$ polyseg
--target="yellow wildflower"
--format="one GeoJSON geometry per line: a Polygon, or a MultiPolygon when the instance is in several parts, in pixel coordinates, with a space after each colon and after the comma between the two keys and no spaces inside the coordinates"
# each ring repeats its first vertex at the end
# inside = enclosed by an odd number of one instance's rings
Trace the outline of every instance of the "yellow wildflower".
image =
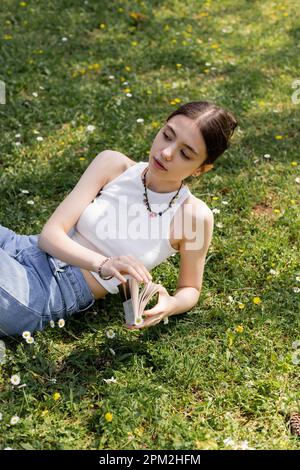
{"type": "Polygon", "coordinates": [[[243,325],[238,325],[235,329],[235,330],[237,333],[241,333],[245,330],[244,329],[243,325]]]}
{"type": "Polygon", "coordinates": [[[277,214],[278,213],[280,213],[280,210],[278,209],[274,209],[274,211],[273,212],[277,214]]]}
{"type": "Polygon", "coordinates": [[[244,309],[245,308],[245,304],[244,304],[240,302],[238,302],[238,306],[240,309],[244,309]]]}
{"type": "Polygon", "coordinates": [[[10,40],[14,37],[13,36],[6,34],[4,36],[3,34],[3,39],[6,40],[10,40]]]}
{"type": "Polygon", "coordinates": [[[295,161],[292,161],[291,164],[291,166],[296,166],[299,164],[295,161]]]}
{"type": "Polygon", "coordinates": [[[105,414],[105,419],[107,422],[111,422],[113,418],[113,417],[112,413],[108,412],[105,414]]]}
{"type": "Polygon", "coordinates": [[[79,157],[79,160],[83,161],[87,159],[84,157],[79,157]]]}
{"type": "Polygon", "coordinates": [[[281,135],[276,135],[275,138],[277,140],[282,140],[283,138],[283,136],[281,135]]]}
{"type": "Polygon", "coordinates": [[[253,299],[253,303],[257,305],[261,303],[263,301],[259,298],[261,297],[254,297],[253,299]]]}
{"type": "Polygon", "coordinates": [[[22,7],[26,7],[27,5],[27,3],[22,1],[21,3],[20,1],[19,5],[22,7]]]}
{"type": "Polygon", "coordinates": [[[125,66],[125,70],[129,72],[130,70],[131,72],[131,68],[129,66],[125,66]]]}
{"type": "Polygon", "coordinates": [[[55,401],[59,400],[61,398],[61,394],[59,392],[55,392],[52,396],[55,401]]]}
{"type": "Polygon", "coordinates": [[[170,29],[169,25],[165,25],[163,29],[165,30],[163,31],[168,31],[170,29]]]}
{"type": "Polygon", "coordinates": [[[218,200],[220,198],[216,196],[215,196],[211,198],[213,199],[211,200],[218,200]]]}
{"type": "Polygon", "coordinates": [[[131,89],[130,91],[130,88],[127,88],[123,89],[123,92],[128,93],[130,93],[131,89]]]}
{"type": "Polygon", "coordinates": [[[176,63],[176,67],[179,68],[183,67],[182,66],[182,64],[178,63],[176,63]]]}
{"type": "Polygon", "coordinates": [[[135,41],[132,41],[131,44],[134,48],[136,46],[139,44],[135,41]]]}
{"type": "Polygon", "coordinates": [[[106,28],[106,24],[102,23],[99,25],[100,30],[101,29],[105,29],[106,28]]]}
{"type": "Polygon", "coordinates": [[[151,124],[151,125],[153,128],[157,128],[159,126],[159,122],[155,121],[154,120],[151,124]]]}

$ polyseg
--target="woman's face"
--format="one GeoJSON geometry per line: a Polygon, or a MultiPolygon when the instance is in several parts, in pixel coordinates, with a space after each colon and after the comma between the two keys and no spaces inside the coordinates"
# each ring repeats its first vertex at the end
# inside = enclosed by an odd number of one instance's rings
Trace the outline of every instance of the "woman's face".
{"type": "Polygon", "coordinates": [[[204,140],[199,130],[194,121],[183,115],[176,115],[169,120],[158,133],[154,140],[150,151],[149,162],[152,171],[157,173],[160,177],[166,177],[170,181],[183,180],[193,174],[206,159],[206,148],[204,140]],[[156,167],[154,163],[154,159],[158,160],[166,170],[161,170],[156,167]]]}

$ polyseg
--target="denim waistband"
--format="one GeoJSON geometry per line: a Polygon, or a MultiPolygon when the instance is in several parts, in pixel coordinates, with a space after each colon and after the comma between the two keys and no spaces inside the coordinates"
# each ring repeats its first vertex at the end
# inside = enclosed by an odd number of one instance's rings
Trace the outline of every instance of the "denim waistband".
{"type": "Polygon", "coordinates": [[[70,315],[76,312],[82,311],[87,309],[93,305],[96,300],[79,267],[72,265],[70,265],[48,254],[48,262],[53,273],[57,280],[57,281],[61,288],[63,298],[66,303],[65,307],[66,313],[70,315]],[[74,296],[70,295],[70,286],[73,291],[74,296]],[[66,295],[64,295],[64,291],[66,288],[66,295]]]}

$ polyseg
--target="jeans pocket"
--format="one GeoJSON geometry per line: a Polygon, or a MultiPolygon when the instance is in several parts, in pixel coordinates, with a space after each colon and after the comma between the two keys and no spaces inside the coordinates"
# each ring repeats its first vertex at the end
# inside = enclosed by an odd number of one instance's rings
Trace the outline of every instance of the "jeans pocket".
{"type": "Polygon", "coordinates": [[[4,289],[0,288],[0,336],[15,335],[21,335],[25,331],[30,331],[31,333],[37,330],[42,330],[51,319],[41,315],[40,315],[29,307],[21,303],[4,289]]]}
{"type": "Polygon", "coordinates": [[[16,253],[13,257],[15,259],[22,264],[29,265],[30,265],[32,260],[37,258],[41,256],[45,256],[46,253],[38,247],[36,245],[32,245],[32,246],[22,248],[21,250],[16,253]]]}

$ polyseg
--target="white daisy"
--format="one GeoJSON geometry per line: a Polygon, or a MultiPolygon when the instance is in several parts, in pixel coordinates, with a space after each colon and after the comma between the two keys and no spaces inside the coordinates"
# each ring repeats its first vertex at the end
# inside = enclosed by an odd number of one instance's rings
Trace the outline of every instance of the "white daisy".
{"type": "Polygon", "coordinates": [[[269,273],[273,275],[278,275],[278,271],[274,270],[275,269],[270,269],[269,273]]]}
{"type": "Polygon", "coordinates": [[[21,380],[19,375],[17,374],[13,374],[15,375],[12,375],[10,380],[13,385],[19,385],[21,380]]]}
{"type": "Polygon", "coordinates": [[[300,288],[298,287],[293,287],[293,291],[296,293],[299,293],[300,292],[300,288]]]}
{"type": "Polygon", "coordinates": [[[216,214],[219,214],[220,212],[220,210],[216,208],[212,209],[212,212],[216,214]]]}
{"type": "Polygon", "coordinates": [[[22,333],[22,337],[25,339],[31,337],[31,335],[30,331],[25,331],[22,333]]]}
{"type": "Polygon", "coordinates": [[[33,95],[31,96],[38,97],[38,93],[37,92],[33,92],[32,94],[33,95]]]}
{"type": "Polygon", "coordinates": [[[55,323],[52,319],[50,322],[51,329],[52,328],[56,327],[55,326],[55,323]]]}
{"type": "Polygon", "coordinates": [[[138,123],[144,123],[144,119],[143,118],[139,118],[135,121],[138,123]]]}
{"type": "Polygon", "coordinates": [[[29,200],[28,199],[27,204],[32,205],[34,205],[34,201],[33,200],[29,200]]]}
{"type": "Polygon", "coordinates": [[[21,192],[24,194],[29,194],[29,191],[27,190],[23,190],[22,188],[21,192]]]}
{"type": "Polygon", "coordinates": [[[299,184],[300,184],[300,177],[296,177],[295,180],[296,183],[299,184]]]}
{"type": "Polygon", "coordinates": [[[21,144],[21,142],[15,142],[16,147],[17,146],[20,146],[21,144]]]}
{"type": "Polygon", "coordinates": [[[115,78],[114,75],[109,75],[108,79],[109,78],[111,80],[113,80],[115,78]]]}
{"type": "Polygon", "coordinates": [[[300,364],[300,350],[298,349],[296,350],[292,353],[292,362],[295,366],[296,365],[300,364]]]}
{"type": "Polygon", "coordinates": [[[234,300],[232,296],[230,295],[229,294],[228,299],[230,302],[234,302],[234,300]]]}
{"type": "Polygon", "coordinates": [[[264,154],[264,158],[269,159],[271,158],[271,155],[269,154],[264,154]]]}
{"type": "Polygon", "coordinates": [[[26,342],[29,344],[30,344],[34,343],[34,338],[32,337],[28,337],[30,338],[26,338],[26,342]]]}
{"type": "Polygon", "coordinates": [[[132,97],[132,94],[130,93],[126,93],[127,98],[128,97],[132,97]]]}
{"type": "Polygon", "coordinates": [[[14,416],[11,418],[10,423],[12,425],[14,425],[18,423],[20,419],[19,417],[15,415],[16,416],[14,416]]]}
{"type": "Polygon", "coordinates": [[[297,340],[292,343],[292,348],[294,349],[298,349],[300,346],[300,340],[297,340]]]}
{"type": "Polygon", "coordinates": [[[234,440],[230,438],[227,438],[223,440],[223,442],[225,445],[226,446],[234,446],[235,444],[234,440]]]}
{"type": "Polygon", "coordinates": [[[113,376],[109,379],[102,379],[107,383],[116,383],[117,382],[117,378],[116,380],[113,376]]]}
{"type": "Polygon", "coordinates": [[[115,336],[115,332],[114,334],[113,330],[109,329],[111,330],[107,330],[106,332],[106,336],[110,339],[114,338],[115,336]]]}
{"type": "Polygon", "coordinates": [[[15,138],[18,138],[16,139],[21,138],[21,134],[15,134],[15,138]]]}
{"type": "Polygon", "coordinates": [[[60,328],[64,327],[65,323],[65,320],[63,319],[59,319],[58,324],[58,325],[60,328]]]}
{"type": "Polygon", "coordinates": [[[97,128],[93,125],[88,125],[86,128],[87,131],[90,132],[95,132],[93,131],[97,128]]]}
{"type": "Polygon", "coordinates": [[[35,139],[40,142],[44,140],[42,136],[39,136],[35,139]]]}
{"type": "Polygon", "coordinates": [[[63,37],[60,39],[64,42],[68,41],[68,38],[67,37],[63,37]]]}
{"type": "Polygon", "coordinates": [[[228,201],[222,201],[221,203],[224,205],[228,205],[228,201]]]}

